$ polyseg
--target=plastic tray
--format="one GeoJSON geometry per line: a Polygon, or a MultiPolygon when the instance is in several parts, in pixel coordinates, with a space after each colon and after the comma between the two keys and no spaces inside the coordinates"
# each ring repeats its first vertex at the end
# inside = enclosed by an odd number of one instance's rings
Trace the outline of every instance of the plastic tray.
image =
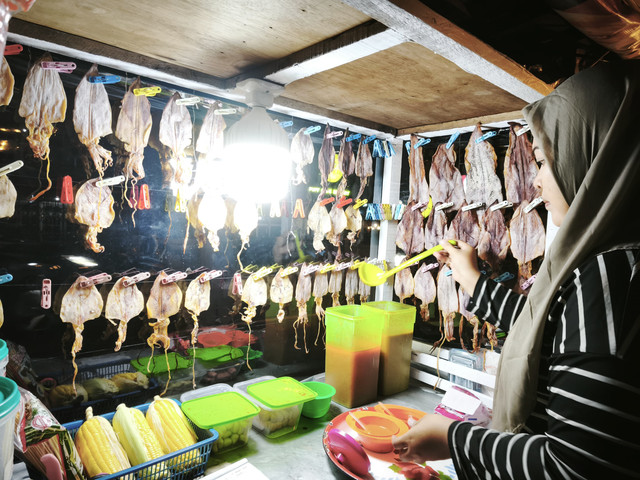
{"type": "MultiPolygon", "coordinates": [[[[84,419],[86,408],[91,406],[95,415],[104,414],[115,411],[118,404],[124,403],[128,406],[144,404],[161,391],[161,385],[152,377],[148,375],[149,383],[148,389],[143,389],[71,405],[50,408],[51,412],[60,423],[70,422],[77,420],[84,419]]],[[[122,359],[95,365],[80,367],[75,383],[80,383],[91,378],[109,378],[118,373],[135,372],[128,359],[122,359]]],[[[55,374],[44,375],[44,377],[54,378],[58,385],[72,383],[73,372],[62,371],[55,374]]]]}
{"type": "Polygon", "coordinates": [[[301,415],[302,407],[305,402],[315,398],[318,394],[291,377],[283,377],[264,376],[234,384],[235,387],[260,408],[259,415],[253,418],[253,427],[269,438],[276,438],[296,430],[301,415]]]}
{"type": "MultiPolygon", "coordinates": [[[[179,480],[196,478],[204,474],[205,468],[210,456],[213,446],[218,438],[218,432],[212,429],[208,430],[202,429],[192,423],[198,442],[193,445],[150,461],[110,475],[101,476],[99,480],[109,480],[119,478],[136,478],[136,480],[154,480],[163,479],[179,480]],[[170,466],[170,459],[183,455],[178,464],[170,466]]],[[[83,421],[76,421],[64,425],[74,438],[83,421]]],[[[145,413],[150,404],[145,404],[133,407],[145,413]]],[[[115,412],[111,412],[102,416],[111,422],[115,412]]]]}

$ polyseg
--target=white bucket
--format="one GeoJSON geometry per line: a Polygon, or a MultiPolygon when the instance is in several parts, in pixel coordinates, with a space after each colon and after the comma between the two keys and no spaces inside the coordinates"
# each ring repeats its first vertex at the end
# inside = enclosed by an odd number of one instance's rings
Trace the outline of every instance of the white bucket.
{"type": "Polygon", "coordinates": [[[15,420],[15,415],[19,406],[20,396],[17,385],[14,381],[5,377],[0,377],[0,480],[11,480],[13,471],[13,440],[15,420]]]}
{"type": "Polygon", "coordinates": [[[8,353],[8,348],[6,342],[0,338],[0,376],[6,376],[6,368],[9,360],[8,353]]]}

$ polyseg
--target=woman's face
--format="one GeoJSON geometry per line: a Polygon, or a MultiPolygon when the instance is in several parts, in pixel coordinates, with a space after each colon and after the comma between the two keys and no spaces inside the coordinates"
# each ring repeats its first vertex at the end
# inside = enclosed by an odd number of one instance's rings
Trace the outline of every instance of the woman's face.
{"type": "Polygon", "coordinates": [[[569,207],[554,177],[550,166],[543,151],[536,143],[534,138],[533,145],[533,152],[537,161],[540,165],[539,171],[534,181],[534,185],[539,191],[543,199],[545,207],[551,215],[552,222],[559,228],[569,208],[569,207]]]}

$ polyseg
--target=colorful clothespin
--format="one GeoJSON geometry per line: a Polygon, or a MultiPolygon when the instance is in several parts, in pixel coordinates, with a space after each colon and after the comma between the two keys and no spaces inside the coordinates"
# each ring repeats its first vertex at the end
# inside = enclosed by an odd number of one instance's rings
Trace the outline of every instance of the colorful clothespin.
{"type": "Polygon", "coordinates": [[[223,274],[223,270],[212,270],[210,271],[200,275],[198,278],[199,283],[203,284],[216,278],[221,276],[223,274]]]}
{"type": "Polygon", "coordinates": [[[328,197],[320,201],[320,205],[322,206],[327,205],[327,204],[335,201],[335,197],[328,197]]]}
{"type": "Polygon", "coordinates": [[[498,132],[494,130],[495,131],[490,131],[484,134],[480,137],[475,140],[475,142],[476,144],[486,140],[497,135],[498,132]]]}
{"type": "Polygon", "coordinates": [[[305,214],[303,202],[301,198],[297,198],[296,201],[294,211],[292,217],[295,218],[305,218],[305,214]]]}
{"type": "Polygon", "coordinates": [[[117,75],[97,75],[95,76],[91,76],[86,79],[90,82],[88,83],[101,84],[113,84],[117,83],[121,81],[121,77],[117,75]]]}
{"type": "Polygon", "coordinates": [[[128,277],[123,281],[123,285],[124,287],[128,287],[135,284],[140,282],[150,277],[150,272],[141,272],[129,277],[128,277]]]}
{"type": "Polygon", "coordinates": [[[272,273],[273,269],[270,267],[261,267],[258,271],[252,275],[254,280],[258,280],[263,278],[271,273],[272,273]]]}
{"type": "Polygon", "coordinates": [[[14,55],[21,53],[23,50],[23,46],[19,44],[12,44],[14,45],[9,45],[5,46],[4,54],[5,56],[14,55]]]}
{"type": "Polygon", "coordinates": [[[352,265],[352,262],[342,262],[338,264],[335,269],[336,271],[340,271],[344,270],[348,268],[352,265]]]}
{"type": "Polygon", "coordinates": [[[463,207],[462,208],[461,210],[466,212],[467,211],[476,209],[481,208],[485,206],[484,202],[476,202],[471,204],[470,204],[463,207]]]}
{"type": "Polygon", "coordinates": [[[169,275],[161,280],[161,283],[164,285],[172,283],[176,283],[175,282],[186,278],[188,275],[186,272],[178,271],[169,275]]]}
{"type": "Polygon", "coordinates": [[[82,288],[87,288],[92,286],[105,283],[111,281],[112,277],[106,273],[102,273],[89,277],[84,281],[81,282],[79,286],[82,288]]]}
{"type": "Polygon", "coordinates": [[[176,197],[174,207],[174,211],[176,212],[185,213],[187,210],[187,200],[182,197],[180,189],[177,190],[176,197]]]}
{"type": "Polygon", "coordinates": [[[115,185],[121,183],[125,181],[125,178],[123,175],[107,178],[105,178],[95,181],[95,185],[98,187],[115,185]]]}
{"type": "Polygon", "coordinates": [[[348,198],[344,196],[342,196],[338,201],[336,205],[337,208],[342,208],[348,205],[353,202],[353,199],[352,198],[348,198]]]}
{"type": "Polygon", "coordinates": [[[493,280],[498,283],[508,281],[514,278],[514,274],[513,274],[509,272],[505,272],[493,280]]]}
{"type": "Polygon", "coordinates": [[[431,263],[423,264],[422,268],[424,272],[439,268],[439,266],[440,266],[438,262],[433,262],[435,263],[431,263]]]}
{"type": "Polygon", "coordinates": [[[536,276],[537,275],[532,275],[532,277],[531,277],[522,283],[521,286],[522,290],[525,290],[529,288],[535,282],[536,276]]]}
{"type": "Polygon", "coordinates": [[[347,137],[347,138],[344,140],[348,142],[359,139],[361,138],[362,134],[358,133],[357,134],[353,134],[347,137]]]}
{"type": "Polygon", "coordinates": [[[361,260],[357,259],[352,261],[352,265],[349,267],[353,270],[355,270],[359,268],[359,266],[364,262],[361,260]]]}
{"type": "Polygon", "coordinates": [[[383,215],[383,219],[389,221],[387,220],[392,220],[392,212],[391,205],[389,204],[382,204],[381,207],[382,207],[383,215]]]}
{"type": "Polygon", "coordinates": [[[490,207],[490,211],[495,211],[500,209],[509,208],[513,206],[513,203],[506,200],[503,201],[490,207]]]}
{"type": "Polygon", "coordinates": [[[63,204],[73,204],[74,200],[73,188],[72,181],[72,177],[69,175],[67,175],[62,178],[61,185],[60,196],[60,202],[63,204]]]}
{"type": "Polygon", "coordinates": [[[456,131],[450,137],[446,145],[446,148],[447,150],[451,148],[453,144],[458,137],[460,132],[456,131]]]}
{"type": "Polygon", "coordinates": [[[134,89],[134,95],[139,96],[154,96],[162,91],[161,87],[157,86],[153,86],[151,87],[145,87],[134,89]]]}
{"type": "Polygon", "coordinates": [[[366,199],[361,199],[356,201],[353,208],[356,209],[358,209],[368,203],[368,200],[366,199]]]}
{"type": "Polygon", "coordinates": [[[329,133],[324,137],[326,138],[336,138],[342,136],[344,133],[344,131],[341,131],[337,130],[339,131],[334,131],[329,133]]]}
{"type": "MultiPolygon", "coordinates": [[[[150,198],[149,189],[147,184],[140,184],[138,189],[136,189],[137,199],[137,208],[140,210],[150,210],[150,198]]],[[[138,185],[135,186],[138,187],[138,185]]]]}
{"type": "Polygon", "coordinates": [[[287,202],[283,200],[283,201],[280,202],[280,216],[283,217],[289,217],[288,211],[288,207],[287,202]]]}
{"type": "Polygon", "coordinates": [[[76,69],[76,64],[72,62],[62,62],[50,61],[46,61],[40,63],[41,68],[47,70],[54,70],[60,73],[71,73],[76,69]]]}
{"type": "Polygon", "coordinates": [[[45,309],[49,309],[51,306],[51,295],[52,297],[51,280],[46,278],[42,280],[41,293],[41,308],[45,309]]]}
{"type": "Polygon", "coordinates": [[[9,282],[13,280],[13,276],[11,274],[8,273],[0,275],[0,284],[8,283],[9,282]]]}
{"type": "Polygon", "coordinates": [[[242,295],[243,291],[242,277],[240,272],[236,272],[233,277],[232,286],[232,294],[235,295],[242,295]]]}
{"type": "Polygon", "coordinates": [[[176,99],[176,104],[179,105],[187,106],[192,105],[196,105],[202,101],[201,97],[195,96],[189,96],[191,97],[187,97],[176,99]]]}
{"type": "Polygon", "coordinates": [[[400,203],[395,208],[394,214],[393,217],[394,220],[399,220],[401,219],[403,214],[406,207],[404,204],[400,203]]]}
{"type": "Polygon", "coordinates": [[[280,127],[284,128],[291,127],[293,125],[293,121],[291,120],[289,121],[284,121],[279,123],[280,127]]]}
{"type": "Polygon", "coordinates": [[[543,198],[540,196],[535,199],[530,203],[523,209],[525,213],[528,213],[536,207],[541,203],[543,202],[543,198]]]}
{"type": "Polygon", "coordinates": [[[406,142],[405,145],[406,150],[409,155],[411,151],[411,147],[410,142],[406,142]]]}
{"type": "Polygon", "coordinates": [[[383,157],[387,156],[384,153],[381,140],[375,139],[374,142],[373,150],[372,155],[375,157],[383,157]]]}
{"type": "Polygon", "coordinates": [[[221,115],[228,115],[235,114],[239,111],[238,110],[237,108],[221,108],[214,110],[214,114],[221,115]]]}
{"type": "Polygon", "coordinates": [[[319,268],[320,273],[327,273],[335,269],[336,268],[336,264],[327,264],[322,266],[319,268]]]}
{"type": "Polygon", "coordinates": [[[427,218],[430,214],[433,208],[433,204],[432,197],[429,197],[429,200],[427,206],[421,212],[422,216],[425,218],[427,218]]]}
{"type": "Polygon", "coordinates": [[[376,139],[376,135],[375,134],[365,138],[366,139],[362,142],[365,144],[367,144],[376,139]]]}
{"type": "Polygon", "coordinates": [[[516,131],[516,136],[518,136],[518,137],[522,135],[528,131],[530,130],[530,126],[528,125],[525,126],[516,131]]]}
{"type": "Polygon", "coordinates": [[[289,266],[285,268],[284,268],[281,274],[282,277],[285,277],[292,274],[297,272],[300,269],[296,266],[289,266]]]}
{"type": "Polygon", "coordinates": [[[24,164],[24,162],[20,160],[17,160],[3,167],[0,167],[0,177],[16,171],[21,168],[24,164]]]}
{"type": "Polygon", "coordinates": [[[374,204],[368,204],[367,210],[365,216],[365,220],[375,220],[376,213],[374,204]]]}
{"type": "Polygon", "coordinates": [[[304,134],[310,135],[311,134],[318,131],[322,128],[320,125],[314,125],[316,126],[311,126],[307,128],[304,132],[304,134]]]}
{"type": "Polygon", "coordinates": [[[446,202],[448,203],[443,203],[438,205],[435,207],[435,211],[438,211],[447,209],[453,206],[455,204],[452,202],[446,202]]]}
{"type": "Polygon", "coordinates": [[[431,138],[422,138],[414,145],[414,149],[418,149],[418,148],[431,142],[431,138]]]}

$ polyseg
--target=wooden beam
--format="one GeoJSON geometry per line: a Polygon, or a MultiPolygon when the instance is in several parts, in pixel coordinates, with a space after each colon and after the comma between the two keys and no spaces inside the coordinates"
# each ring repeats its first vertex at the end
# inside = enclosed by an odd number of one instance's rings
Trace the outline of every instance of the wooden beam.
{"type": "Polygon", "coordinates": [[[374,2],[367,0],[341,0],[346,4],[377,20],[400,34],[446,58],[464,70],[477,75],[519,98],[529,102],[535,101],[552,91],[552,87],[536,77],[514,61],[433,11],[418,0],[378,0],[374,2]]]}
{"type": "Polygon", "coordinates": [[[282,58],[245,72],[229,79],[227,84],[227,88],[233,88],[238,82],[248,78],[261,78],[284,85],[299,79],[307,77],[323,71],[328,70],[389,48],[407,41],[407,39],[374,20],[348,30],[340,34],[282,58]]]}
{"type": "Polygon", "coordinates": [[[217,94],[225,88],[225,80],[214,76],[182,67],[157,59],[88,39],[18,19],[14,18],[10,21],[8,37],[9,40],[28,46],[94,63],[162,81],[173,83],[177,86],[198,90],[208,93],[217,94]]]}
{"type": "Polygon", "coordinates": [[[474,117],[453,121],[434,124],[422,125],[399,129],[397,131],[397,136],[401,137],[413,134],[421,134],[437,132],[442,132],[452,130],[457,130],[466,128],[470,131],[474,128],[477,123],[488,124],[518,120],[523,118],[522,111],[512,111],[498,114],[474,117]]]}

